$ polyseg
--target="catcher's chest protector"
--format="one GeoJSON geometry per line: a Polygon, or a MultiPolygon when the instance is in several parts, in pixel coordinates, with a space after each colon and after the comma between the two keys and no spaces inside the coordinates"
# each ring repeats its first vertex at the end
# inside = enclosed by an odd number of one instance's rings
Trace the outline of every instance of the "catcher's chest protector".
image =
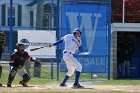
{"type": "Polygon", "coordinates": [[[17,52],[17,54],[16,52],[14,56],[15,58],[15,62],[18,62],[19,65],[24,65],[26,58],[26,57],[28,54],[26,52],[21,54],[22,53],[17,52]]]}

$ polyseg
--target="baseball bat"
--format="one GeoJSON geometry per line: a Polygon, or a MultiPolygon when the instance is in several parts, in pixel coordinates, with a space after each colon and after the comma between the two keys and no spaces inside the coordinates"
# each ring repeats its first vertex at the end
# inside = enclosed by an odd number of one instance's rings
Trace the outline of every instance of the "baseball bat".
{"type": "Polygon", "coordinates": [[[51,47],[52,46],[51,43],[49,43],[45,46],[39,47],[37,48],[33,48],[29,50],[32,51],[33,51],[41,49],[47,47],[51,47]]]}
{"type": "Polygon", "coordinates": [[[33,51],[38,50],[45,47],[45,46],[41,47],[35,48],[30,49],[30,51],[33,51]]]}

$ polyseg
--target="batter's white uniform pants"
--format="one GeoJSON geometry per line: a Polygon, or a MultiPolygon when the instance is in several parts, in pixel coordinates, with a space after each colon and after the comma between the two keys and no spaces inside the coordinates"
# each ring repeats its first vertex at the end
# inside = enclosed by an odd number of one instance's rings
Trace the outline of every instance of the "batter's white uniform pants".
{"type": "Polygon", "coordinates": [[[75,70],[81,72],[82,70],[82,65],[76,60],[78,59],[76,59],[72,56],[74,55],[69,52],[65,52],[67,53],[63,53],[63,58],[66,64],[68,70],[67,75],[68,76],[72,76],[74,74],[75,70]]]}

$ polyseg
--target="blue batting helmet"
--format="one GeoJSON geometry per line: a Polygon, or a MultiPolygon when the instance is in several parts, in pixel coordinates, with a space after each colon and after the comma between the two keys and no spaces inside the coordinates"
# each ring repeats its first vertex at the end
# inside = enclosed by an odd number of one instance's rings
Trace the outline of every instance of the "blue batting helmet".
{"type": "Polygon", "coordinates": [[[79,33],[82,34],[81,30],[79,28],[75,28],[77,29],[74,29],[72,33],[73,33],[75,36],[77,32],[81,32],[79,33]]]}

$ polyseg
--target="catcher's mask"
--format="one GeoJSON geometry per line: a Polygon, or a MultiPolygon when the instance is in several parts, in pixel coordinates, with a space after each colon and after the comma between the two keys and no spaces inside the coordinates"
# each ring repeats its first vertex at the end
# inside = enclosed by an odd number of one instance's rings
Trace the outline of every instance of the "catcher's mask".
{"type": "Polygon", "coordinates": [[[17,50],[20,52],[24,51],[25,47],[24,44],[20,43],[17,43],[16,46],[17,50]]]}

